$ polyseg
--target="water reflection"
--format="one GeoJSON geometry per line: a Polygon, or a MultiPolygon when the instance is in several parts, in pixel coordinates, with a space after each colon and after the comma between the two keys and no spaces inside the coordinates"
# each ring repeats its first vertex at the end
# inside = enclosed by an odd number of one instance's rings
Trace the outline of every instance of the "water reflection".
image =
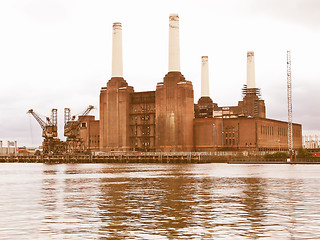
{"type": "Polygon", "coordinates": [[[0,177],[0,191],[4,191],[0,203],[0,238],[17,239],[24,239],[26,231],[30,239],[258,239],[262,238],[277,239],[316,239],[320,232],[319,228],[320,222],[320,182],[317,174],[305,176],[301,169],[284,166],[273,166],[275,172],[280,167],[285,174],[275,177],[268,172],[272,166],[237,166],[209,164],[205,165],[166,165],[122,164],[94,165],[40,165],[30,168],[19,165],[24,171],[24,182],[15,175],[17,170],[7,165],[0,172],[7,175],[10,180],[0,177]],[[12,200],[21,211],[14,211],[12,200]],[[18,198],[23,198],[27,204],[21,204],[18,198]],[[24,189],[20,195],[18,189],[24,189]],[[11,190],[6,184],[10,182],[11,190]],[[12,193],[18,194],[14,199],[12,193]],[[17,178],[12,180],[12,175],[17,178]]]}

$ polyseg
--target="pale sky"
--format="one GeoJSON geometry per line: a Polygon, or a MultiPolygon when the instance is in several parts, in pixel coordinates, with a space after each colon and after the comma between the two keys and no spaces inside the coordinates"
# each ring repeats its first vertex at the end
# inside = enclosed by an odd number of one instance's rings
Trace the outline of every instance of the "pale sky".
{"type": "Polygon", "coordinates": [[[45,116],[50,116],[52,108],[58,108],[59,137],[63,140],[63,111],[65,107],[71,108],[72,114],[82,113],[88,105],[94,105],[97,109],[92,112],[99,119],[99,94],[101,87],[105,86],[111,75],[112,22],[122,22],[123,36],[123,65],[124,78],[137,91],[153,91],[168,71],[168,21],[170,13],[178,13],[180,17],[181,71],[187,80],[193,81],[195,103],[200,96],[201,56],[205,55],[209,56],[210,97],[220,106],[235,105],[241,99],[241,90],[246,81],[246,54],[249,49],[255,52],[256,86],[261,88],[262,98],[266,103],[267,118],[287,121],[286,56],[286,51],[291,49],[292,59],[293,102],[293,121],[301,124],[305,133],[312,133],[320,130],[320,13],[320,0],[194,0],[146,1],[119,0],[115,1],[99,0],[0,0],[0,7],[0,129],[0,141],[17,140],[19,146],[36,146],[42,143],[41,128],[32,116],[25,114],[30,109],[45,116]]]}

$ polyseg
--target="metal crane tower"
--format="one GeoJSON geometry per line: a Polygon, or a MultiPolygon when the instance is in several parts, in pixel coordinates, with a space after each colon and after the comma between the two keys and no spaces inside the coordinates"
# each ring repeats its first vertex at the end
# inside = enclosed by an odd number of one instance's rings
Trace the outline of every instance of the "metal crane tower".
{"type": "Polygon", "coordinates": [[[82,114],[82,115],[78,117],[78,120],[75,120],[77,116],[71,116],[71,112],[70,108],[65,108],[64,112],[65,114],[64,118],[65,122],[64,131],[64,136],[66,136],[67,137],[66,142],[66,149],[67,153],[75,154],[78,153],[82,153],[86,150],[85,147],[83,140],[80,136],[80,134],[79,129],[80,131],[81,118],[82,118],[89,114],[89,112],[94,108],[91,104],[82,114]]]}
{"type": "Polygon", "coordinates": [[[42,136],[44,139],[42,144],[43,150],[43,155],[60,154],[64,153],[65,151],[65,144],[56,136],[58,136],[57,129],[57,109],[52,109],[51,118],[47,117],[45,122],[38,114],[33,111],[33,109],[30,109],[27,113],[31,114],[37,121],[42,129],[42,136]]]}
{"type": "Polygon", "coordinates": [[[288,149],[290,154],[294,153],[293,152],[293,140],[292,121],[292,87],[291,68],[291,52],[289,49],[287,52],[287,90],[288,108],[288,149]]]}

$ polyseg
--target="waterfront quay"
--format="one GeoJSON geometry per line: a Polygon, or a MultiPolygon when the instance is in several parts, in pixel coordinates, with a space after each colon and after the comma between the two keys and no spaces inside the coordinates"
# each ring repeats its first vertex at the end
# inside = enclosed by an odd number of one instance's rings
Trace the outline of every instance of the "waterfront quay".
{"type": "Polygon", "coordinates": [[[320,159],[313,158],[307,159],[266,159],[262,159],[256,158],[258,159],[239,158],[231,158],[231,159],[226,161],[230,164],[320,164],[320,159]]]}
{"type": "Polygon", "coordinates": [[[102,155],[67,155],[37,156],[32,155],[26,156],[0,156],[0,162],[30,163],[204,163],[221,162],[219,163],[227,162],[228,158],[227,156],[217,156],[212,153],[180,152],[163,153],[161,152],[140,152],[138,153],[105,153],[102,155]]]}
{"type": "Polygon", "coordinates": [[[168,153],[158,152],[138,152],[132,153],[126,152],[119,153],[104,153],[101,155],[50,155],[46,156],[40,155],[39,156],[33,155],[4,155],[0,156],[0,163],[50,163],[54,164],[91,163],[175,163],[187,164],[216,163],[241,164],[320,164],[320,158],[301,159],[297,158],[289,159],[284,158],[282,159],[266,159],[261,156],[252,156],[220,155],[214,152],[172,152],[168,153]]]}

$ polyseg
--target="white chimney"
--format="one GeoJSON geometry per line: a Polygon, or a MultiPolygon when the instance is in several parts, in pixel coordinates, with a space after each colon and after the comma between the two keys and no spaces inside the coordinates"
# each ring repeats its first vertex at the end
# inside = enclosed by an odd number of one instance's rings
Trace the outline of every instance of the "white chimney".
{"type": "Polygon", "coordinates": [[[201,75],[201,97],[209,97],[209,79],[208,62],[208,56],[202,56],[201,58],[202,62],[201,75]]]}
{"type": "Polygon", "coordinates": [[[116,23],[113,23],[113,36],[112,55],[112,77],[123,77],[123,71],[122,52],[122,24],[118,22],[114,22],[116,23]]]}
{"type": "Polygon", "coordinates": [[[254,52],[252,51],[248,51],[247,54],[247,88],[256,88],[255,83],[255,71],[254,56],[254,52]]]}
{"type": "Polygon", "coordinates": [[[178,14],[170,14],[169,19],[169,68],[169,72],[180,72],[180,58],[179,29],[179,18],[178,14]]]}

